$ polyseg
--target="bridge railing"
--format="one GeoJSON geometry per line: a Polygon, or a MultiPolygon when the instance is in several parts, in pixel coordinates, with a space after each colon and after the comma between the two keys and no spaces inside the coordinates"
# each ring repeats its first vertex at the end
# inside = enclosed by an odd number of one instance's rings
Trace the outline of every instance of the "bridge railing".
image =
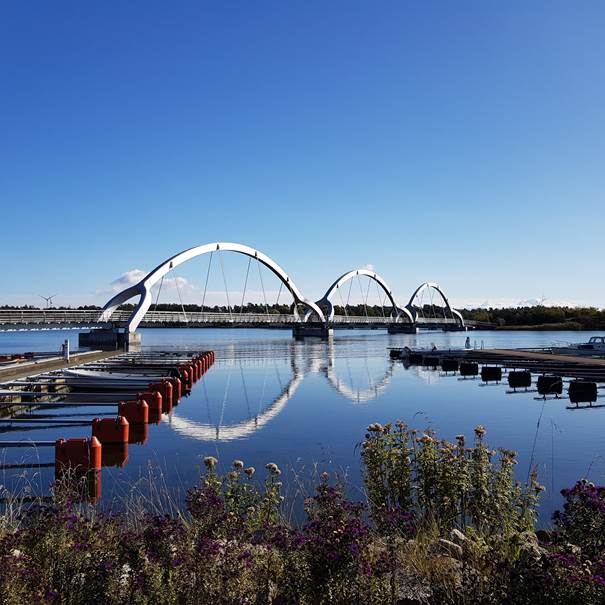
{"type": "MultiPolygon", "coordinates": [[[[168,311],[149,311],[144,315],[143,324],[259,324],[291,324],[300,322],[302,318],[289,314],[255,313],[223,313],[168,311]]],[[[0,310],[0,325],[30,325],[59,324],[84,325],[97,324],[100,310],[56,309],[29,309],[17,310],[0,310]]],[[[398,320],[389,316],[353,316],[335,315],[332,324],[346,324],[367,325],[405,323],[405,319],[398,320]]],[[[457,323],[455,319],[447,318],[424,318],[420,317],[416,320],[419,325],[426,324],[436,325],[457,323]]],[[[112,315],[111,323],[118,324],[126,323],[132,312],[125,310],[118,310],[112,315]]],[[[474,322],[466,322],[470,325],[474,322]]]]}

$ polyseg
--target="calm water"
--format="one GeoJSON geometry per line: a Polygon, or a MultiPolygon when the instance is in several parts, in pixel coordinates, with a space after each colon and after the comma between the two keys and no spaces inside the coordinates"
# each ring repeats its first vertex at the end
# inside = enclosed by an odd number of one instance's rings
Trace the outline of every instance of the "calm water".
{"type": "MultiPolygon", "coordinates": [[[[284,474],[291,490],[296,486],[292,473],[308,481],[315,470],[338,470],[347,474],[353,492],[360,484],[359,456],[356,448],[368,423],[401,419],[419,429],[431,428],[447,440],[462,432],[471,438],[474,426],[481,423],[487,428],[489,444],[519,451],[518,477],[525,481],[531,461],[538,466],[540,481],[548,487],[542,502],[542,520],[547,520],[551,511],[560,504],[559,490],[584,475],[596,482],[605,482],[603,435],[605,408],[574,411],[565,409],[565,400],[535,401],[535,393],[506,394],[506,384],[482,386],[479,380],[467,380],[389,361],[387,347],[436,345],[440,348],[462,347],[467,334],[438,332],[393,336],[371,331],[337,331],[332,342],[295,342],[287,331],[264,330],[160,329],[143,331],[143,345],[158,348],[180,347],[216,350],[216,364],[160,425],[150,427],[146,444],[129,446],[128,460],[123,468],[103,468],[102,496],[105,503],[120,499],[137,482],[143,492],[149,487],[145,479],[152,467],[154,476],[161,474],[177,501],[198,479],[203,455],[215,455],[226,469],[235,457],[260,469],[270,460],[291,471],[284,474]]],[[[576,332],[498,332],[469,332],[471,339],[487,346],[547,346],[555,342],[576,342],[590,335],[576,332]]],[[[0,333],[0,351],[55,350],[67,336],[75,349],[78,333],[70,331],[0,333]]],[[[52,477],[52,468],[4,470],[0,482],[12,489],[27,486],[36,494],[47,493],[52,477]]],[[[3,438],[40,440],[88,436],[88,427],[6,432],[3,438]]],[[[0,449],[4,464],[19,462],[52,462],[52,449],[0,449]]],[[[86,410],[93,417],[97,410],[86,410]]]]}

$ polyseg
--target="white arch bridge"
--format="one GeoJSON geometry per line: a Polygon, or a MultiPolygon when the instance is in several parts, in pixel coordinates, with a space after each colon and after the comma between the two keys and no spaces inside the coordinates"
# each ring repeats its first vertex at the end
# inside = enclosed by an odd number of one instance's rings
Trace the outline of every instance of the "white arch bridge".
{"type": "Polygon", "coordinates": [[[465,330],[469,326],[458,311],[452,308],[446,296],[436,283],[426,281],[414,291],[406,304],[402,305],[395,298],[388,283],[376,272],[361,268],[346,272],[333,282],[321,298],[314,302],[303,295],[289,275],[278,263],[258,250],[241,244],[218,242],[190,248],[171,257],[160,264],[137,283],[116,294],[105,305],[101,311],[67,310],[52,309],[0,310],[0,329],[96,328],[89,337],[96,342],[82,343],[100,345],[103,338],[112,339],[109,334],[122,334],[121,339],[132,342],[138,327],[261,327],[292,328],[295,336],[327,336],[333,328],[386,328],[391,332],[415,332],[419,329],[465,330]],[[248,265],[239,312],[236,305],[231,305],[227,291],[227,313],[208,313],[204,304],[206,293],[205,289],[200,311],[186,311],[181,299],[181,309],[177,311],[159,311],[152,308],[156,295],[156,306],[166,276],[178,266],[197,257],[208,255],[208,274],[212,265],[213,257],[220,253],[234,253],[248,257],[248,265]],[[265,313],[244,313],[244,301],[252,260],[258,264],[261,282],[260,267],[266,267],[280,282],[280,292],[288,293],[291,300],[288,313],[277,313],[270,311],[265,297],[265,313]],[[359,286],[362,303],[357,305],[354,312],[349,304],[354,280],[367,277],[367,287],[359,286]],[[381,304],[370,306],[368,300],[372,286],[378,294],[381,304]],[[120,306],[134,302],[134,308],[125,310],[120,306]]]}

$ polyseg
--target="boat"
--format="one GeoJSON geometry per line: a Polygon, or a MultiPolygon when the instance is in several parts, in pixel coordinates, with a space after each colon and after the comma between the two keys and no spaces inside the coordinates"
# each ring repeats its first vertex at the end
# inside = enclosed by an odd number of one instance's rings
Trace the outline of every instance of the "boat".
{"type": "Polygon", "coordinates": [[[555,346],[551,347],[551,353],[559,355],[585,356],[589,357],[592,356],[605,357],[605,336],[593,336],[587,341],[589,342],[571,344],[561,347],[555,346]]]}
{"type": "Polygon", "coordinates": [[[105,388],[127,387],[144,387],[151,383],[160,381],[166,377],[166,374],[148,374],[124,373],[78,369],[79,370],[64,370],[63,375],[65,382],[68,386],[87,387],[94,387],[101,386],[105,388]]]}

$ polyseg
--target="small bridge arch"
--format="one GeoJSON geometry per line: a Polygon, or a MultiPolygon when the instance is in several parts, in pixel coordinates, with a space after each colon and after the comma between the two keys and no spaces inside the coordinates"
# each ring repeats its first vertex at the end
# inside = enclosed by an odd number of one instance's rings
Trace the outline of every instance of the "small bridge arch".
{"type": "MultiPolygon", "coordinates": [[[[419,315],[422,316],[418,311],[419,307],[414,304],[417,297],[425,291],[434,292],[440,297],[444,304],[443,309],[450,313],[452,319],[453,319],[462,327],[466,326],[463,318],[459,311],[451,307],[448,299],[438,284],[434,282],[424,282],[415,290],[411,296],[406,308],[413,318],[413,323],[418,323],[419,315]]],[[[444,319],[448,319],[447,314],[444,315],[444,319]]],[[[434,306],[432,301],[430,306],[434,306]]]]}
{"type": "Polygon", "coordinates": [[[103,308],[98,321],[103,322],[109,322],[112,315],[117,308],[132,298],[139,296],[139,300],[127,322],[128,332],[134,333],[152,303],[152,297],[151,288],[163,278],[169,271],[187,261],[204,254],[222,251],[235,252],[257,260],[277,276],[294,299],[294,310],[296,315],[296,305],[300,304],[309,311],[305,314],[304,321],[310,314],[315,313],[321,321],[325,320],[323,313],[317,305],[304,297],[285,271],[272,259],[258,250],[241,244],[224,242],[216,242],[190,248],[175,255],[160,264],[137,283],[123,290],[110,299],[103,308]]]}
{"type": "Polygon", "coordinates": [[[391,315],[396,321],[404,316],[408,319],[410,323],[414,323],[414,318],[407,308],[400,306],[395,299],[389,286],[383,278],[375,272],[367,269],[359,268],[347,272],[340,276],[328,289],[322,298],[314,303],[319,307],[325,310],[325,321],[328,322],[334,319],[335,311],[335,306],[332,299],[335,294],[340,292],[340,288],[347,282],[356,277],[361,276],[366,276],[375,281],[378,285],[385,293],[391,304],[392,310],[391,315]]]}

